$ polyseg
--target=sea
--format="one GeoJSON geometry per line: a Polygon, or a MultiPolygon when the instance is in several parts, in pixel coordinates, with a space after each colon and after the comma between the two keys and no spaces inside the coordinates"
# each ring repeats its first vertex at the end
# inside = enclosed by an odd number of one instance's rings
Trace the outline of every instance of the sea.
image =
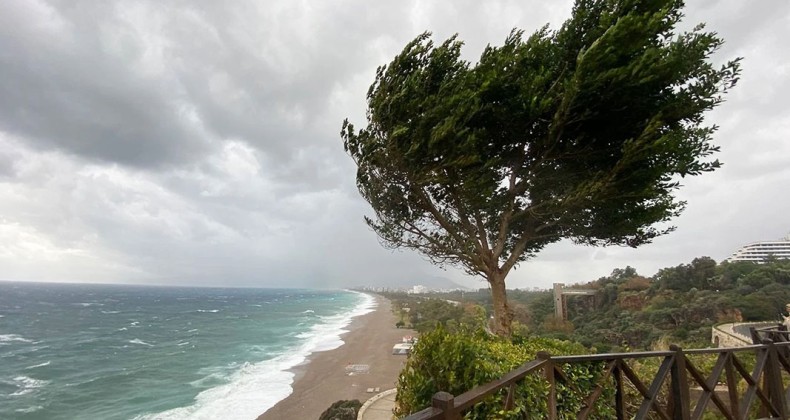
{"type": "Polygon", "coordinates": [[[311,353],[333,349],[343,344],[341,337],[353,318],[373,310],[376,302],[371,295],[350,291],[226,288],[144,287],[139,286],[0,282],[0,419],[253,419],[291,393],[294,376],[289,369],[302,364],[311,353]]]}

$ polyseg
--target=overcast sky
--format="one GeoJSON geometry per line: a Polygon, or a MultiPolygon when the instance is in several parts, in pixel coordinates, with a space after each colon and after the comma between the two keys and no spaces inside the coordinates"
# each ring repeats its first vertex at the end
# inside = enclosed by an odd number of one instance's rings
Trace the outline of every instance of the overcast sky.
{"type": "MultiPolygon", "coordinates": [[[[466,42],[465,57],[473,62],[487,43],[500,44],[514,26],[530,32],[549,22],[555,28],[569,16],[572,1],[318,1],[272,0],[219,2],[214,0],[160,1],[7,0],[0,2],[0,280],[294,287],[404,284],[440,276],[477,288],[486,285],[455,270],[438,270],[415,253],[385,250],[362,221],[369,208],[355,189],[355,165],[343,151],[339,132],[343,118],[364,125],[365,94],[378,65],[389,62],[411,38],[428,29],[438,41],[456,33],[466,42]]],[[[582,247],[562,242],[549,247],[509,276],[509,287],[548,287],[554,282],[576,283],[591,280],[630,264],[644,275],[706,255],[720,261],[747,242],[780,238],[790,233],[790,63],[790,1],[689,0],[686,27],[704,21],[727,41],[715,61],[744,56],[743,74],[739,85],[707,120],[721,127],[715,137],[723,169],[685,181],[679,196],[689,202],[686,212],[675,220],[677,231],[639,249],[582,247]]]]}

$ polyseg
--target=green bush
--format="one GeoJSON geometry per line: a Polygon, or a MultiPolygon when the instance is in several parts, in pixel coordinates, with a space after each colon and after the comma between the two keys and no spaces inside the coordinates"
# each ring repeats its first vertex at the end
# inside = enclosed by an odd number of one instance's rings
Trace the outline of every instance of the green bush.
{"type": "Polygon", "coordinates": [[[356,420],[358,412],[362,405],[362,403],[358,400],[339,400],[334,403],[320,415],[319,420],[356,420]]]}
{"type": "MultiPolygon", "coordinates": [[[[481,331],[452,333],[440,328],[421,336],[399,377],[396,415],[401,416],[413,413],[429,406],[433,395],[440,390],[457,396],[479,385],[495,380],[522,364],[535,359],[538,351],[546,351],[553,355],[584,354],[589,351],[579,344],[544,338],[523,338],[517,337],[511,340],[490,336],[481,331]]],[[[503,410],[507,389],[489,397],[466,414],[466,419],[545,418],[549,386],[539,371],[523,379],[517,388],[514,410],[507,412],[503,410]]],[[[591,392],[602,369],[602,364],[562,366],[574,386],[585,395],[591,392]]],[[[582,398],[573,394],[569,388],[558,384],[558,409],[561,418],[575,418],[581,408],[582,398]]],[[[611,408],[598,403],[599,415],[590,418],[612,418],[611,408]]]]}

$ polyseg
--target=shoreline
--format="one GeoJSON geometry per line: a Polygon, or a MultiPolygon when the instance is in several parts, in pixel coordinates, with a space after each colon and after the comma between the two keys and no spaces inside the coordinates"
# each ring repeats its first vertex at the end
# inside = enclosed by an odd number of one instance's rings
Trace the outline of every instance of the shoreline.
{"type": "Polygon", "coordinates": [[[363,403],[378,393],[396,386],[399,373],[406,361],[406,356],[391,355],[393,345],[399,343],[403,335],[413,335],[413,331],[395,328],[396,318],[392,313],[390,302],[381,296],[371,295],[376,300],[376,306],[373,311],[354,318],[347,328],[348,332],[341,335],[344,344],[332,350],[314,352],[302,363],[288,370],[294,374],[291,393],[256,418],[260,420],[274,420],[291,418],[315,419],[335,401],[356,399],[363,403]],[[367,392],[372,388],[374,392],[367,392]]]}

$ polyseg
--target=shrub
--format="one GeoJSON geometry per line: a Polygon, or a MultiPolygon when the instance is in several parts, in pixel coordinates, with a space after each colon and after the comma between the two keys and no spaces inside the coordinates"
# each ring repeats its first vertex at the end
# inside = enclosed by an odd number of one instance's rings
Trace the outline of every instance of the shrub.
{"type": "Polygon", "coordinates": [[[320,415],[319,420],[356,420],[358,412],[362,405],[362,403],[358,400],[339,400],[334,403],[320,415]]]}
{"type": "MultiPolygon", "coordinates": [[[[413,413],[429,406],[433,395],[440,390],[458,395],[482,384],[495,380],[522,364],[535,359],[538,351],[546,351],[553,355],[582,354],[589,352],[579,344],[544,338],[529,338],[517,337],[512,340],[490,336],[482,331],[452,333],[440,328],[421,336],[399,377],[398,386],[396,415],[401,416],[413,413]]],[[[517,389],[514,411],[503,412],[506,390],[490,397],[475,406],[464,418],[470,419],[545,418],[549,386],[538,372],[521,380],[517,389]]],[[[587,365],[577,364],[562,367],[573,383],[582,393],[590,393],[602,369],[602,365],[593,363],[587,365]]],[[[558,384],[558,409],[561,416],[575,417],[581,408],[581,398],[571,396],[571,390],[558,384]]],[[[599,418],[611,418],[611,408],[599,407],[601,414],[599,418]]]]}

